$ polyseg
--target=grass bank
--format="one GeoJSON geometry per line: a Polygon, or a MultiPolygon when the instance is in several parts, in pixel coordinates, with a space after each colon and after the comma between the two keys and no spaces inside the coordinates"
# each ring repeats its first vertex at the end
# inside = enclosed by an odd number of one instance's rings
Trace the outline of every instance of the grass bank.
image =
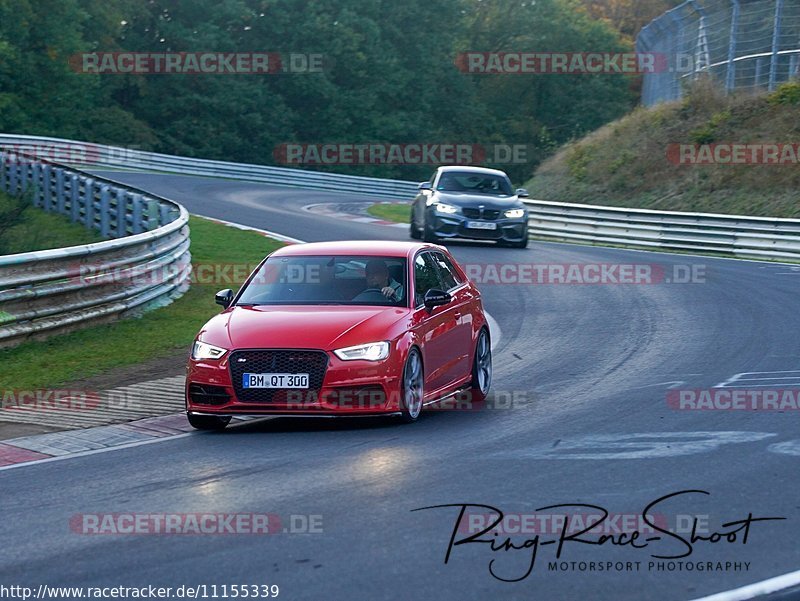
{"type": "Polygon", "coordinates": [[[648,109],[641,108],[577,141],[564,147],[541,165],[526,186],[535,199],[664,210],[689,211],[800,218],[797,190],[800,186],[800,163],[776,164],[688,164],[680,161],[679,144],[697,148],[697,158],[702,160],[701,147],[711,149],[720,144],[798,144],[800,140],[800,82],[784,84],[772,94],[723,96],[712,86],[702,82],[690,89],[683,101],[659,105],[648,109]]]}
{"type": "Polygon", "coordinates": [[[367,212],[372,216],[381,219],[401,223],[409,223],[410,217],[410,204],[396,203],[377,203],[367,208],[367,212]]]}

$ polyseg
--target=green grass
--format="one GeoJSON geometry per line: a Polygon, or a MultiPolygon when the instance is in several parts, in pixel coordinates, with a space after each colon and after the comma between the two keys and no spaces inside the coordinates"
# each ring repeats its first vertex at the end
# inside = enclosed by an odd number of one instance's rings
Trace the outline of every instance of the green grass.
{"type": "MultiPolygon", "coordinates": [[[[12,254],[100,242],[104,239],[96,231],[70,221],[67,217],[53,213],[48,213],[29,205],[22,214],[22,221],[6,230],[0,225],[2,231],[0,243],[0,254],[12,254]]],[[[0,215],[10,208],[16,201],[7,195],[0,192],[0,215]]]]}
{"type": "Polygon", "coordinates": [[[410,215],[410,205],[405,203],[377,203],[367,208],[367,212],[372,216],[380,219],[402,223],[409,223],[410,215]]]}
{"type": "MultiPolygon", "coordinates": [[[[42,342],[31,342],[12,349],[0,351],[0,363],[3,367],[0,377],[0,389],[22,389],[55,387],[65,383],[103,373],[111,369],[132,365],[155,358],[172,354],[181,349],[188,349],[193,338],[204,323],[222,309],[214,303],[213,295],[217,290],[228,287],[236,289],[237,285],[223,282],[194,284],[185,295],[168,306],[146,313],[142,316],[54,337],[42,342]]],[[[192,261],[194,265],[241,265],[252,266],[282,244],[253,232],[243,231],[198,218],[192,217],[190,221],[192,261]]]]}
{"type": "Polygon", "coordinates": [[[714,87],[701,81],[689,90],[683,101],[663,104],[647,109],[641,108],[579,140],[565,146],[538,168],[532,180],[525,185],[534,199],[675,211],[684,211],[798,218],[800,214],[797,191],[800,186],[800,172],[797,165],[679,165],[668,160],[667,151],[679,144],[750,143],[796,143],[800,137],[800,82],[785,83],[772,94],[724,96],[714,87]]]}

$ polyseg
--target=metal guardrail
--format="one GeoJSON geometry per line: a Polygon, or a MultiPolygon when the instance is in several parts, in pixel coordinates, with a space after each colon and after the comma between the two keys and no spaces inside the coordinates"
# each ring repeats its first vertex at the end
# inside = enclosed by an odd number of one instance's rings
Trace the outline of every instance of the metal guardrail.
{"type": "MultiPolygon", "coordinates": [[[[529,200],[530,235],[543,240],[595,244],[610,244],[658,250],[715,253],[742,258],[772,260],[800,260],[800,220],[710,214],[655,211],[529,200]]],[[[68,162],[71,154],[74,162],[94,166],[129,169],[139,169],[255,181],[313,189],[348,192],[384,198],[410,200],[417,192],[416,182],[348,176],[294,169],[230,163],[158,154],[53,138],[0,134],[0,146],[9,146],[17,150],[30,149],[53,154],[60,152],[62,162],[68,162]]]]}
{"type": "Polygon", "coordinates": [[[62,163],[114,169],[131,169],[242,180],[315,190],[343,192],[382,198],[397,199],[407,198],[416,192],[416,182],[345,175],[299,169],[227,162],[168,155],[103,145],[99,145],[56,138],[7,134],[0,134],[0,146],[20,152],[42,152],[62,163]]]}
{"type": "Polygon", "coordinates": [[[46,211],[60,213],[113,239],[88,245],[0,256],[0,348],[14,346],[29,339],[39,339],[53,334],[107,321],[167,304],[188,290],[191,267],[189,248],[188,212],[179,204],[113,181],[18,153],[9,154],[0,151],[0,189],[13,195],[30,194],[35,205],[46,211]]]}
{"type": "Polygon", "coordinates": [[[621,208],[531,200],[526,202],[529,208],[529,236],[552,241],[629,246],[674,251],[702,253],[715,253],[742,258],[766,260],[800,260],[800,220],[699,213],[688,213],[621,208]]]}

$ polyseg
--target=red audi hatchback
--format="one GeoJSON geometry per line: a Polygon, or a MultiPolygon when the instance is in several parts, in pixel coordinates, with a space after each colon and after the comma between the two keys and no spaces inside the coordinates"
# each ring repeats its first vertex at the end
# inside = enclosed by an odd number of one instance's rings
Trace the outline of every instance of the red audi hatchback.
{"type": "Polygon", "coordinates": [[[427,243],[356,241],[291,245],[273,252],[254,270],[237,294],[227,289],[216,294],[216,302],[226,308],[201,328],[192,349],[186,382],[186,406],[189,422],[197,429],[223,429],[234,415],[289,415],[326,416],[395,414],[408,423],[417,420],[424,406],[464,390],[470,402],[484,401],[492,379],[490,333],[479,292],[445,248],[427,243]]]}

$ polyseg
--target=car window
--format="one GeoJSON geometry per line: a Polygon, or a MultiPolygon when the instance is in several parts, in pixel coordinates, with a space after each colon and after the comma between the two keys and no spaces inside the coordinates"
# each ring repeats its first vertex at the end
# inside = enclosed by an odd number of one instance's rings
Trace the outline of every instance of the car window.
{"type": "Polygon", "coordinates": [[[326,304],[400,306],[406,304],[406,259],[397,257],[355,256],[333,255],[319,256],[273,256],[266,260],[243,289],[237,301],[238,305],[307,305],[326,304]]]}
{"type": "Polygon", "coordinates": [[[423,303],[424,297],[428,290],[435,288],[441,288],[442,284],[439,280],[437,268],[432,259],[429,252],[423,252],[416,256],[414,267],[415,287],[415,306],[419,306],[423,303]]]}
{"type": "Polygon", "coordinates": [[[507,178],[499,175],[489,174],[483,174],[471,172],[443,172],[435,188],[439,191],[494,195],[501,196],[509,196],[513,194],[510,183],[507,178]]]}
{"type": "Polygon", "coordinates": [[[444,290],[448,291],[458,286],[462,283],[461,279],[458,273],[447,256],[440,252],[431,253],[438,268],[440,278],[444,286],[444,290]]]}

